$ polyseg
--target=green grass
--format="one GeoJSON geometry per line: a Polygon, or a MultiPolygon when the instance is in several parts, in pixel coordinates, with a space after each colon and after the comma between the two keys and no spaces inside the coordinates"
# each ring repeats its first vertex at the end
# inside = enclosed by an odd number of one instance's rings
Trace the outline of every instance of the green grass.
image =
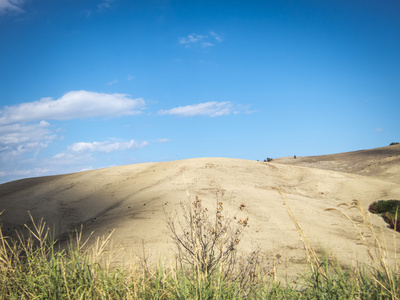
{"type": "MultiPolygon", "coordinates": [[[[303,274],[302,280],[284,285],[263,271],[261,260],[255,263],[260,265],[244,277],[235,271],[226,272],[227,265],[220,262],[210,271],[204,272],[191,265],[176,263],[169,265],[158,264],[152,265],[145,261],[119,268],[111,267],[108,247],[111,236],[97,240],[89,246],[87,241],[83,241],[79,231],[71,238],[68,249],[60,249],[57,243],[52,238],[43,220],[35,224],[25,239],[21,235],[14,240],[0,233],[0,299],[400,299],[400,276],[397,266],[389,267],[384,259],[385,249],[381,247],[378,239],[374,251],[376,264],[352,268],[341,267],[331,259],[317,256],[313,250],[292,213],[288,211],[308,250],[305,256],[309,257],[309,272],[303,274]]],[[[348,209],[360,209],[359,205],[355,202],[348,209]]],[[[361,209],[360,213],[364,217],[369,217],[361,209]]],[[[235,264],[246,263],[239,260],[235,264]]]]}

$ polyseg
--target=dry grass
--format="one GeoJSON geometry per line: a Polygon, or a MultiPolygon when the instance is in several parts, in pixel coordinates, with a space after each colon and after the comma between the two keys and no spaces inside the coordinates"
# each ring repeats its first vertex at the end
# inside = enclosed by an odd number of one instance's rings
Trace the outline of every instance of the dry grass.
{"type": "MultiPolygon", "coordinates": [[[[217,199],[215,211],[208,211],[197,196],[193,201],[181,204],[181,220],[167,215],[167,225],[176,248],[176,259],[164,264],[160,263],[152,264],[145,259],[140,263],[121,267],[112,267],[113,260],[119,251],[112,251],[111,235],[91,242],[82,239],[81,231],[76,231],[70,242],[68,249],[59,248],[57,242],[52,239],[50,232],[43,220],[36,223],[33,219],[28,238],[18,234],[18,239],[14,240],[6,236],[0,231],[0,299],[201,299],[399,299],[400,287],[400,277],[396,254],[394,258],[389,258],[388,243],[384,234],[377,232],[371,221],[369,213],[365,212],[357,201],[327,210],[344,215],[353,225],[363,241],[372,263],[345,268],[339,266],[332,260],[319,256],[299,224],[284,195],[278,190],[286,206],[288,214],[296,227],[303,242],[310,269],[309,274],[304,274],[303,281],[295,285],[290,283],[286,287],[275,281],[268,271],[263,271],[257,250],[245,259],[238,259],[237,248],[249,220],[223,214],[223,201],[217,199]]],[[[398,233],[393,231],[393,242],[395,247],[398,233]]],[[[237,210],[242,211],[246,204],[242,204],[237,210]]]]}
{"type": "MultiPolygon", "coordinates": [[[[366,267],[370,276],[376,285],[377,288],[383,292],[381,293],[391,298],[389,299],[399,299],[400,287],[400,280],[399,265],[397,257],[396,242],[398,234],[394,229],[392,235],[392,240],[394,252],[394,256],[391,260],[389,253],[390,253],[388,243],[387,236],[381,227],[378,232],[371,221],[371,216],[369,212],[366,212],[358,201],[354,200],[351,204],[342,203],[337,207],[343,207],[346,209],[332,208],[326,211],[336,211],[346,217],[349,222],[353,225],[362,241],[370,259],[371,264],[366,267]],[[356,221],[357,217],[361,217],[362,222],[360,223],[356,221]],[[372,239],[368,239],[367,236],[372,236],[372,239]]],[[[361,277],[360,273],[358,276],[361,277]]]]}
{"type": "MultiPolygon", "coordinates": [[[[394,251],[394,259],[389,258],[389,250],[388,243],[381,227],[379,233],[372,223],[370,214],[364,210],[360,203],[356,200],[350,204],[344,203],[339,204],[337,208],[331,208],[324,210],[337,212],[344,216],[353,226],[362,240],[371,262],[371,264],[363,264],[355,263],[352,268],[345,268],[335,263],[336,258],[320,257],[317,253],[305,234],[292,211],[285,196],[279,189],[277,189],[283,200],[286,206],[288,214],[302,239],[310,268],[310,275],[307,281],[317,294],[319,290],[321,295],[330,295],[330,297],[337,295],[341,299],[400,299],[400,276],[396,248],[396,241],[399,234],[394,230],[392,234],[394,251]],[[368,240],[367,236],[373,237],[368,240]],[[389,263],[394,260],[394,264],[389,263]]],[[[307,287],[304,292],[307,293],[307,287]]]]}

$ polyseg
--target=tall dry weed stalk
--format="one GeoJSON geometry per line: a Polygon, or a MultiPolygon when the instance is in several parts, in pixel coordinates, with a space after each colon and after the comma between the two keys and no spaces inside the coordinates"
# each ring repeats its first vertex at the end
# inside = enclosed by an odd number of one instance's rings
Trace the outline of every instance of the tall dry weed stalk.
{"type": "MultiPolygon", "coordinates": [[[[176,248],[176,261],[180,270],[185,270],[190,269],[188,273],[193,272],[193,278],[196,278],[199,286],[203,284],[211,284],[210,279],[215,278],[215,274],[220,274],[217,284],[223,284],[225,280],[235,281],[245,289],[250,289],[255,286],[258,279],[256,273],[256,269],[258,265],[259,254],[259,250],[254,251],[247,257],[239,261],[237,257],[237,248],[242,238],[243,232],[248,225],[249,218],[239,218],[236,213],[232,218],[223,213],[224,209],[223,202],[217,196],[215,212],[211,212],[203,205],[202,201],[197,195],[193,201],[181,202],[180,205],[181,210],[173,215],[166,213],[166,222],[170,235],[172,241],[176,248]]],[[[243,204],[238,209],[239,212],[246,206],[243,204]]]]}
{"type": "Polygon", "coordinates": [[[350,298],[355,299],[400,299],[400,281],[399,266],[397,258],[396,246],[397,232],[393,229],[394,265],[390,264],[389,249],[385,234],[381,231],[377,232],[376,228],[372,223],[370,214],[364,210],[359,201],[355,200],[350,204],[343,203],[339,204],[337,208],[329,208],[324,211],[336,211],[343,215],[353,226],[362,240],[369,257],[372,264],[365,264],[360,267],[359,265],[355,266],[351,272],[331,263],[323,258],[319,257],[299,224],[288,203],[286,198],[280,190],[276,189],[282,198],[286,207],[288,214],[295,226],[303,242],[311,270],[311,275],[309,281],[313,289],[317,289],[332,295],[338,292],[344,300],[350,298]],[[367,236],[373,237],[369,240],[367,236]]]}
{"type": "MultiPolygon", "coordinates": [[[[346,218],[354,227],[363,243],[372,264],[366,267],[375,282],[386,294],[390,295],[391,299],[399,299],[400,287],[400,282],[399,263],[397,257],[397,245],[396,241],[400,234],[395,230],[392,231],[393,245],[393,260],[390,259],[390,252],[387,239],[382,227],[377,231],[376,226],[373,225],[371,219],[371,214],[365,211],[359,201],[355,200],[350,204],[344,203],[338,204],[338,208],[329,208],[325,211],[334,211],[338,212],[346,218]],[[356,221],[356,220],[360,219],[362,223],[356,221]],[[372,237],[372,239],[368,239],[368,235],[372,237]],[[344,209],[339,209],[339,207],[344,207],[344,209]],[[394,260],[394,264],[390,262],[394,260]]],[[[396,213],[396,221],[397,219],[397,211],[396,213]]]]}
{"type": "MultiPolygon", "coordinates": [[[[285,204],[287,213],[290,218],[295,226],[298,233],[303,243],[306,253],[307,261],[310,265],[313,271],[316,266],[319,269],[320,264],[321,266],[321,261],[313,247],[297,220],[287,200],[286,195],[284,195],[280,189],[276,188],[274,189],[278,191],[279,195],[280,193],[281,198],[285,204]]],[[[323,270],[322,268],[322,272],[324,272],[323,270]]]]}

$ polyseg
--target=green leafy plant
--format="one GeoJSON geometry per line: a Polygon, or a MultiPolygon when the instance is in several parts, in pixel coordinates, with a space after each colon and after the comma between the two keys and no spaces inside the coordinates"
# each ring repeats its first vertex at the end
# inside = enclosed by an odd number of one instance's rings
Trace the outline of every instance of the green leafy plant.
{"type": "Polygon", "coordinates": [[[400,207],[400,200],[380,200],[370,204],[369,209],[368,209],[371,213],[378,214],[385,220],[385,222],[389,224],[390,228],[395,229],[395,230],[400,232],[400,218],[398,212],[398,211],[400,207]]]}

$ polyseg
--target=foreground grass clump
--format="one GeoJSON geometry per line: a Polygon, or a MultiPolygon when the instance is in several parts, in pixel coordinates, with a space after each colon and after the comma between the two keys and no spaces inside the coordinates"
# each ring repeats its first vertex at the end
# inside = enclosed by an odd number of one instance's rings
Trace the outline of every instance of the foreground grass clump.
{"type": "Polygon", "coordinates": [[[400,200],[381,200],[374,202],[369,206],[369,210],[371,213],[378,214],[384,219],[386,223],[388,223],[390,228],[395,229],[395,230],[400,232],[400,217],[398,213],[398,212],[400,205],[400,200]]]}
{"type": "MultiPolygon", "coordinates": [[[[369,221],[368,216],[356,202],[347,207],[351,211],[355,211],[364,218],[364,224],[376,240],[373,248],[366,242],[366,250],[370,253],[372,264],[349,268],[340,267],[332,258],[318,257],[287,204],[288,212],[304,243],[309,263],[309,269],[296,284],[290,282],[283,284],[275,280],[268,270],[263,269],[263,262],[259,259],[257,250],[247,257],[238,257],[236,249],[247,227],[248,219],[235,216],[231,218],[224,214],[222,201],[217,202],[216,211],[212,213],[203,207],[200,199],[196,197],[195,201],[182,204],[181,221],[172,217],[167,217],[167,225],[176,248],[177,260],[169,265],[161,263],[153,265],[145,258],[135,264],[117,268],[111,266],[113,256],[110,252],[110,236],[95,241],[89,247],[87,240],[83,241],[81,233],[76,232],[75,236],[71,238],[68,249],[60,249],[50,235],[48,229],[43,221],[33,224],[26,238],[21,235],[15,240],[5,236],[0,232],[0,299],[400,299],[400,276],[398,266],[390,267],[387,261],[387,251],[378,237],[369,221]]],[[[339,211],[347,216],[347,209],[339,211]]],[[[239,210],[244,209],[245,205],[241,204],[239,210]]]]}
{"type": "Polygon", "coordinates": [[[33,222],[33,228],[29,230],[29,236],[25,237],[20,233],[17,240],[13,240],[0,233],[0,298],[5,299],[76,299],[80,298],[87,299],[102,299],[119,297],[124,287],[123,275],[116,270],[111,271],[105,267],[101,267],[96,260],[101,256],[110,237],[97,241],[94,246],[87,250],[83,250],[86,243],[81,241],[81,234],[76,233],[76,239],[72,239],[68,250],[62,250],[56,247],[56,242],[52,239],[44,221],[37,223],[33,222]]]}

